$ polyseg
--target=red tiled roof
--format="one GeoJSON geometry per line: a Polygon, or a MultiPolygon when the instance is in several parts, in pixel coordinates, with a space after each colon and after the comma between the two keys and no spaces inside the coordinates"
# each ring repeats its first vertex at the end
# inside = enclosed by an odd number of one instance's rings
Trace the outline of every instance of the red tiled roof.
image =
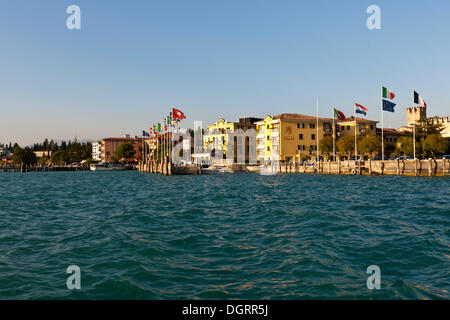
{"type": "Polygon", "coordinates": [[[137,141],[137,140],[141,141],[143,139],[139,138],[106,138],[102,140],[109,141],[137,141]]]}
{"type": "MultiPolygon", "coordinates": [[[[311,116],[299,114],[287,113],[282,113],[284,114],[280,114],[273,117],[274,120],[279,120],[277,119],[284,120],[314,120],[318,119],[314,116],[311,116]]],[[[328,118],[323,118],[319,117],[319,120],[331,121],[334,119],[328,118]]]]}
{"type": "MultiPolygon", "coordinates": [[[[384,134],[392,134],[399,135],[403,135],[406,133],[396,130],[397,129],[384,128],[383,130],[384,134]]],[[[381,134],[382,129],[378,127],[376,132],[381,134]]]]}
{"type": "MultiPolygon", "coordinates": [[[[362,118],[356,117],[357,121],[357,122],[366,123],[378,123],[378,121],[370,120],[362,118]]],[[[352,117],[349,117],[344,120],[337,120],[338,123],[353,122],[355,121],[355,119],[352,115],[352,117]]]]}

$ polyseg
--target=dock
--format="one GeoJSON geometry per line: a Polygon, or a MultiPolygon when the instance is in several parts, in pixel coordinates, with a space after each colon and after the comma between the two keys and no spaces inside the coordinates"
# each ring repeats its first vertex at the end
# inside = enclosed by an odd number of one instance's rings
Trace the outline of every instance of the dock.
{"type": "Polygon", "coordinates": [[[86,166],[77,166],[55,165],[57,166],[49,165],[34,165],[14,164],[5,164],[0,167],[0,171],[5,172],[43,172],[66,171],[84,171],[91,170],[86,166]]]}
{"type": "Polygon", "coordinates": [[[188,174],[195,175],[202,174],[201,167],[196,165],[176,165],[172,162],[166,158],[162,160],[155,160],[139,161],[137,168],[139,172],[149,173],[153,174],[172,175],[190,175],[188,174]]]}
{"type": "Polygon", "coordinates": [[[346,175],[387,175],[410,176],[450,176],[450,160],[446,159],[406,160],[398,160],[393,160],[375,161],[371,160],[343,161],[323,161],[317,162],[311,165],[305,165],[298,163],[280,163],[275,171],[279,173],[304,173],[323,174],[346,175]]]}

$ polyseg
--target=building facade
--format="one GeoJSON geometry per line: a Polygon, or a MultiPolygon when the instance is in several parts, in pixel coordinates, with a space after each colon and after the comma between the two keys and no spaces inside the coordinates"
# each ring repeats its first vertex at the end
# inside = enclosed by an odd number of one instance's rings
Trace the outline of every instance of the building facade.
{"type": "Polygon", "coordinates": [[[37,158],[48,157],[50,157],[52,155],[52,151],[45,150],[43,151],[34,151],[34,155],[35,154],[37,158]]]}
{"type": "Polygon", "coordinates": [[[93,142],[92,145],[92,159],[95,161],[102,161],[102,147],[101,149],[102,143],[100,142],[93,142]]]}
{"type": "Polygon", "coordinates": [[[131,138],[128,136],[121,138],[109,138],[101,140],[101,162],[111,162],[113,159],[116,150],[117,150],[118,146],[124,143],[129,143],[133,145],[135,150],[135,155],[133,161],[137,161],[141,159],[142,139],[135,137],[136,138],[131,138]]]}
{"type": "MultiPolygon", "coordinates": [[[[238,162],[238,141],[235,135],[239,129],[245,134],[250,129],[256,130],[256,122],[262,120],[259,118],[251,118],[240,118],[238,122],[229,122],[222,118],[215,123],[208,126],[208,128],[203,135],[203,149],[212,153],[216,163],[214,164],[230,164],[230,158],[232,163],[238,162]],[[233,145],[233,150],[227,150],[232,143],[233,145]],[[232,156],[228,155],[232,151],[232,156]]],[[[249,153],[251,147],[256,148],[256,141],[252,141],[252,139],[247,136],[244,142],[245,162],[249,162],[249,153]]]]}
{"type": "Polygon", "coordinates": [[[377,130],[376,125],[377,125],[377,121],[370,120],[356,117],[356,124],[355,122],[355,117],[351,117],[344,120],[337,121],[336,128],[338,138],[348,136],[355,136],[355,123],[357,126],[357,136],[366,135],[376,135],[377,130]]]}
{"type": "Polygon", "coordinates": [[[263,120],[256,123],[257,129],[257,160],[263,163],[270,161],[286,161],[288,162],[301,160],[302,155],[310,156],[316,155],[317,149],[317,139],[322,139],[326,136],[332,136],[332,129],[333,119],[325,118],[318,118],[310,116],[298,114],[289,114],[285,113],[273,117],[268,116],[263,120]]]}
{"type": "MultiPolygon", "coordinates": [[[[336,138],[355,135],[355,118],[351,117],[341,121],[330,118],[324,118],[298,114],[281,114],[273,117],[268,116],[263,120],[256,123],[257,129],[257,159],[261,162],[265,162],[277,160],[286,162],[301,161],[303,157],[317,157],[317,146],[318,142],[326,137],[333,137],[333,132],[336,132],[336,138]]],[[[376,121],[358,118],[356,122],[358,128],[357,135],[376,135],[376,121]]]]}

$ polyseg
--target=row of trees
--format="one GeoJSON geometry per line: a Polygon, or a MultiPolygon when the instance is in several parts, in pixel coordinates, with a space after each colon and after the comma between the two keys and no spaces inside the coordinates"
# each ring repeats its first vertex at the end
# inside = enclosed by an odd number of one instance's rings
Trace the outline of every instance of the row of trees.
{"type": "MultiPolygon", "coordinates": [[[[358,154],[365,154],[371,157],[378,155],[381,151],[381,139],[375,136],[371,135],[366,135],[359,138],[358,141],[358,154]]],[[[355,141],[354,137],[350,136],[346,136],[336,140],[336,151],[337,153],[345,155],[349,157],[355,154],[355,141]]],[[[332,156],[333,152],[333,141],[332,137],[328,136],[320,140],[319,147],[319,152],[324,155],[328,157],[332,156]]]]}
{"type": "Polygon", "coordinates": [[[69,141],[69,143],[65,143],[63,142],[60,146],[56,145],[56,151],[53,151],[50,157],[42,157],[38,162],[45,163],[50,162],[54,164],[62,164],[67,163],[80,162],[84,160],[91,160],[92,147],[91,143],[81,143],[76,141],[72,142],[69,141]]]}
{"type": "MultiPolygon", "coordinates": [[[[448,149],[448,141],[442,137],[443,125],[438,123],[433,124],[430,119],[424,119],[417,122],[415,133],[416,157],[427,158],[431,157],[435,158],[438,156],[446,153],[448,149]]],[[[405,136],[399,139],[395,152],[399,154],[412,156],[414,152],[414,140],[412,132],[407,132],[405,136]]]]}
{"type": "Polygon", "coordinates": [[[26,165],[33,165],[37,163],[44,164],[56,164],[56,165],[76,162],[80,162],[84,160],[91,161],[91,155],[92,147],[91,143],[87,143],[85,142],[81,143],[76,140],[67,142],[63,141],[60,144],[56,143],[52,140],[49,142],[47,138],[43,143],[37,143],[30,147],[21,148],[16,142],[11,148],[12,150],[12,161],[16,164],[24,163],[26,165]],[[44,156],[38,159],[33,151],[47,151],[51,152],[51,156],[44,156]]]}
{"type": "MultiPolygon", "coordinates": [[[[442,137],[441,133],[443,129],[441,124],[433,124],[430,120],[426,119],[420,121],[416,126],[416,157],[425,159],[431,157],[435,158],[446,153],[448,149],[448,141],[442,137]]],[[[406,132],[404,136],[399,139],[395,145],[389,144],[385,144],[385,153],[390,156],[413,156],[414,152],[413,132],[406,132]]],[[[358,154],[364,154],[373,157],[377,155],[381,155],[382,148],[381,143],[381,138],[373,135],[366,135],[358,138],[358,154]]],[[[337,152],[351,157],[355,152],[355,142],[353,136],[348,136],[337,139],[336,144],[337,152]]],[[[333,151],[333,141],[332,137],[328,136],[320,141],[319,148],[320,153],[329,157],[333,151]]]]}

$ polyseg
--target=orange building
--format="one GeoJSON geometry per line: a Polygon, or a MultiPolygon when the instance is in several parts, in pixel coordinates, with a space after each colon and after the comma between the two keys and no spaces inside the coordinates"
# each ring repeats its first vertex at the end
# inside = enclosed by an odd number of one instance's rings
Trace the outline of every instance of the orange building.
{"type": "Polygon", "coordinates": [[[114,156],[116,150],[118,146],[124,143],[129,143],[133,145],[135,149],[135,153],[134,160],[137,161],[141,159],[142,155],[141,151],[142,147],[142,139],[137,137],[133,138],[127,136],[122,138],[106,138],[101,141],[101,154],[102,162],[111,162],[114,156]]]}

